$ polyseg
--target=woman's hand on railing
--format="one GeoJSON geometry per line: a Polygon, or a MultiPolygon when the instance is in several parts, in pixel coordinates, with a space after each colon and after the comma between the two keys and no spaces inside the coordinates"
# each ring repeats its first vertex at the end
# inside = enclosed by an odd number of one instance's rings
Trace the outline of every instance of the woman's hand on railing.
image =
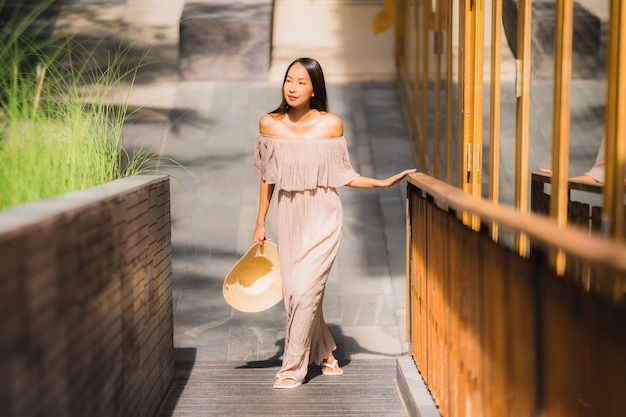
{"type": "Polygon", "coordinates": [[[382,186],[385,187],[389,187],[394,185],[401,181],[403,178],[410,174],[417,172],[417,170],[415,169],[409,169],[403,171],[388,178],[384,180],[385,185],[382,186]]]}
{"type": "Polygon", "coordinates": [[[390,187],[398,183],[405,177],[410,174],[417,172],[417,169],[408,169],[394,175],[385,179],[377,179],[368,177],[360,176],[357,177],[350,182],[345,185],[356,188],[385,188],[390,187]]]}

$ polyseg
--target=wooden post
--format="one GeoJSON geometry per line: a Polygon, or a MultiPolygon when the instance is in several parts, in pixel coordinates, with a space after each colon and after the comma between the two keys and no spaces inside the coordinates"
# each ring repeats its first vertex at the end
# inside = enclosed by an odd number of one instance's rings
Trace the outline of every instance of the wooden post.
{"type": "MultiPolygon", "coordinates": [[[[553,120],[552,157],[552,171],[550,209],[550,214],[560,228],[567,224],[569,196],[568,183],[569,143],[570,127],[570,100],[572,61],[573,15],[573,0],[557,1],[556,7],[557,17],[556,31],[554,100],[553,120]]],[[[551,254],[551,260],[558,275],[562,275],[565,270],[565,256],[560,250],[551,254]]]]}
{"type": "MultiPolygon", "coordinates": [[[[484,0],[465,0],[460,2],[460,35],[459,44],[460,48],[459,71],[460,95],[460,122],[459,131],[463,133],[459,140],[459,146],[458,177],[460,181],[460,186],[465,192],[478,198],[482,197],[482,128],[484,43],[484,0]]],[[[479,229],[478,219],[466,219],[466,223],[471,222],[473,229],[479,229]]]]}
{"type": "Polygon", "coordinates": [[[421,108],[421,127],[423,142],[423,147],[422,151],[428,156],[430,139],[429,130],[430,107],[429,103],[430,59],[429,59],[431,51],[429,46],[430,40],[432,12],[429,1],[424,0],[419,2],[421,10],[421,27],[417,27],[421,32],[421,85],[421,108]]]}
{"type": "Polygon", "coordinates": [[[445,3],[446,33],[446,182],[452,184],[452,173],[453,159],[452,154],[452,143],[453,91],[454,86],[453,81],[453,55],[452,51],[453,43],[453,0],[447,0],[445,3]]]}
{"type": "Polygon", "coordinates": [[[433,6],[433,22],[434,26],[433,31],[433,46],[434,62],[435,66],[434,70],[433,103],[434,110],[433,141],[434,171],[433,173],[436,178],[441,178],[441,122],[442,118],[441,111],[441,72],[443,49],[442,12],[441,2],[436,1],[433,6]]]}
{"type": "MultiPolygon", "coordinates": [[[[529,175],[528,168],[529,164],[530,102],[531,51],[532,0],[518,0],[518,43],[517,47],[518,57],[516,64],[517,71],[516,92],[517,97],[516,108],[516,149],[515,182],[515,195],[514,204],[516,209],[522,214],[527,214],[529,210],[528,206],[529,202],[529,175]]],[[[527,237],[521,232],[515,236],[515,245],[518,252],[521,256],[526,256],[528,252],[528,244],[527,237]]]]}
{"type": "MultiPolygon", "coordinates": [[[[489,199],[495,204],[499,204],[499,191],[500,151],[500,121],[501,115],[500,111],[501,97],[501,70],[502,14],[502,0],[492,0],[492,7],[491,36],[491,69],[490,102],[490,146],[489,199]]],[[[494,223],[491,227],[491,232],[492,240],[498,242],[498,225],[494,223]]]]}
{"type": "Polygon", "coordinates": [[[626,158],[626,4],[619,0],[611,0],[611,6],[609,35],[607,80],[608,90],[607,94],[606,137],[606,181],[604,193],[603,230],[614,240],[623,241],[625,236],[624,221],[624,165],[626,158]]]}

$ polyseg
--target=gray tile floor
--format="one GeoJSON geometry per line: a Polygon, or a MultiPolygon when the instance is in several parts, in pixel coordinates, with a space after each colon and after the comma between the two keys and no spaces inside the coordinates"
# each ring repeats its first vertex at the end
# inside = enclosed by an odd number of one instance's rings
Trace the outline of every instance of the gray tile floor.
{"type": "Polygon", "coordinates": [[[235,362],[207,362],[195,363],[191,366],[178,366],[173,390],[160,415],[161,417],[252,416],[303,416],[403,417],[408,415],[401,401],[394,383],[395,375],[395,361],[391,359],[373,359],[369,360],[354,361],[349,364],[351,372],[340,377],[326,377],[321,375],[319,369],[310,371],[311,377],[307,383],[296,390],[274,390],[266,384],[274,375],[276,367],[268,367],[266,363],[235,362]]]}
{"type": "MultiPolygon", "coordinates": [[[[194,76],[182,77],[169,121],[141,120],[124,128],[128,142],[156,147],[189,170],[165,168],[172,176],[172,229],[174,277],[174,339],[177,360],[195,360],[198,364],[256,362],[274,363],[281,356],[285,322],[282,304],[255,314],[236,312],[223,301],[221,290],[225,275],[250,245],[257,210],[258,180],[253,168],[252,153],[260,116],[275,107],[280,99],[280,85],[252,79],[240,81],[195,80],[199,69],[194,66],[194,76]]],[[[344,188],[340,190],[345,214],[343,243],[327,288],[325,300],[325,315],[339,348],[336,354],[350,375],[350,364],[398,358],[407,363],[408,348],[405,336],[405,244],[404,183],[387,190],[359,190],[344,188]]],[[[392,83],[345,83],[328,85],[331,110],[343,117],[353,165],[363,175],[383,177],[416,164],[396,85],[392,83]]],[[[600,142],[604,92],[602,82],[595,80],[578,80],[572,93],[573,116],[571,174],[583,174],[592,164],[600,142]]],[[[532,88],[533,113],[530,170],[548,166],[551,131],[551,85],[537,79],[532,88]]],[[[515,125],[512,84],[504,83],[502,107],[502,156],[501,193],[504,204],[512,202],[515,125]]],[[[185,39],[181,39],[182,61],[196,50],[186,48],[185,39]]],[[[268,372],[266,385],[271,385],[273,372],[268,372]]],[[[218,60],[206,65],[227,65],[218,60]]],[[[432,402],[423,401],[433,411],[432,402]]],[[[489,155],[486,142],[484,155],[489,155]]]]}

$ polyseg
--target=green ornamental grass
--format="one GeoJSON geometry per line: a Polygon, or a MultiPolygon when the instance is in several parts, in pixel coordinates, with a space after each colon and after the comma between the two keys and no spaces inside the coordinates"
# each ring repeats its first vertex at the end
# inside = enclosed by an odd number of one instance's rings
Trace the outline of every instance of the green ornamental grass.
{"type": "MultiPolygon", "coordinates": [[[[19,10],[5,13],[0,24],[0,86],[0,210],[9,207],[99,185],[122,177],[143,173],[149,170],[150,161],[156,157],[147,152],[137,152],[131,155],[122,147],[122,126],[128,115],[125,97],[115,97],[114,92],[129,91],[120,87],[123,80],[131,86],[137,69],[122,70],[125,56],[123,52],[114,53],[105,65],[96,65],[94,57],[70,38],[57,39],[41,36],[41,30],[46,24],[42,17],[53,0],[46,0],[27,10],[19,10]]],[[[0,0],[0,12],[4,12],[5,3],[0,0]]]]}

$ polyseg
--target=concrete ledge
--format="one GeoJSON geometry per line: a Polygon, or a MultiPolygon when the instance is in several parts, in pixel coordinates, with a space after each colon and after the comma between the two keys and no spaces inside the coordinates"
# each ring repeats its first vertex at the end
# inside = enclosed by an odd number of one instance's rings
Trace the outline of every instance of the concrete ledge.
{"type": "Polygon", "coordinates": [[[442,417],[424,381],[418,371],[415,363],[410,356],[397,357],[397,382],[400,395],[411,417],[442,417]]]}
{"type": "Polygon", "coordinates": [[[34,202],[6,209],[0,213],[0,235],[34,225],[42,220],[57,216],[68,216],[68,211],[76,212],[89,205],[96,203],[100,200],[110,198],[116,195],[121,195],[136,192],[138,187],[151,187],[166,179],[166,175],[139,175],[131,177],[124,178],[105,184],[88,189],[65,194],[51,199],[34,202]]]}

